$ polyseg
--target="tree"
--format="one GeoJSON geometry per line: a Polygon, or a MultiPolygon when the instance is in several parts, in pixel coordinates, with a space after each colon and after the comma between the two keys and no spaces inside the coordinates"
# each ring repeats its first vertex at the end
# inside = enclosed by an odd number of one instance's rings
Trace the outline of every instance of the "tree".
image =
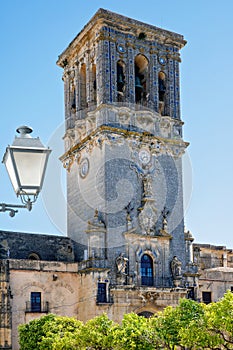
{"type": "Polygon", "coordinates": [[[131,349],[138,350],[150,350],[155,349],[157,344],[156,339],[151,329],[149,319],[147,319],[134,313],[124,315],[122,322],[122,325],[114,330],[114,349],[118,350],[127,350],[131,349]]]}
{"type": "Polygon", "coordinates": [[[19,327],[20,346],[20,350],[63,350],[84,349],[80,340],[79,335],[81,330],[83,326],[83,323],[73,318],[58,316],[52,315],[54,314],[49,314],[38,319],[34,319],[27,324],[21,325],[19,327]]]}
{"type": "Polygon", "coordinates": [[[119,325],[110,320],[106,314],[102,314],[102,315],[88,321],[86,323],[82,328],[80,335],[84,349],[93,350],[109,350],[113,349],[113,338],[114,338],[113,334],[115,330],[119,327],[119,325]]]}
{"type": "Polygon", "coordinates": [[[187,327],[182,329],[180,333],[181,339],[182,344],[191,348],[208,349],[233,349],[233,295],[229,290],[222,299],[215,303],[211,303],[207,305],[203,305],[204,314],[201,318],[192,320],[187,327]]]}
{"type": "Polygon", "coordinates": [[[233,349],[233,292],[227,291],[223,297],[218,302],[209,304],[206,310],[206,315],[208,319],[208,330],[214,337],[218,336],[220,342],[225,349],[233,349]]]}
{"type": "Polygon", "coordinates": [[[20,350],[29,350],[33,349],[35,350],[39,350],[39,344],[44,336],[46,335],[44,331],[43,332],[43,327],[45,323],[54,320],[55,316],[51,314],[49,315],[48,315],[32,321],[27,324],[20,325],[18,329],[19,331],[19,336],[20,350]]]}
{"type": "Polygon", "coordinates": [[[177,308],[168,307],[149,319],[139,316],[134,313],[126,314],[123,319],[120,325],[110,320],[106,314],[96,317],[85,324],[73,318],[52,315],[48,315],[32,321],[19,327],[20,343],[20,350],[136,350],[169,349],[233,349],[233,295],[229,290],[220,301],[207,305],[190,300],[185,299],[181,299],[177,308]]]}
{"type": "Polygon", "coordinates": [[[159,340],[164,349],[174,349],[176,345],[182,347],[181,338],[182,330],[186,328],[193,320],[196,322],[203,317],[204,313],[203,305],[196,302],[192,300],[186,299],[181,299],[178,306],[175,308],[169,306],[167,307],[155,317],[151,321],[154,332],[159,340]]]}

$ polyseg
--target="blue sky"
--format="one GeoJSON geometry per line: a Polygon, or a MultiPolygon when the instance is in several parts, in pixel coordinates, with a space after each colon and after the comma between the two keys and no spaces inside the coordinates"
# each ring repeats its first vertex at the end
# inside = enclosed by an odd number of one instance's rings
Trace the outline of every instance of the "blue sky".
{"type": "MultiPolygon", "coordinates": [[[[49,144],[54,151],[51,163],[53,168],[45,185],[44,192],[31,212],[21,211],[12,219],[6,214],[1,214],[1,230],[7,230],[56,234],[65,234],[65,216],[61,215],[65,206],[65,196],[61,188],[65,175],[61,165],[56,160],[62,152],[62,143],[61,139],[64,116],[62,70],[56,66],[57,57],[100,7],[182,34],[188,42],[181,52],[181,95],[182,117],[184,123],[184,139],[190,142],[188,153],[192,170],[192,175],[187,171],[186,184],[192,187],[192,196],[186,211],[185,220],[186,226],[193,234],[197,242],[225,245],[233,249],[232,234],[232,204],[233,186],[232,182],[233,164],[232,158],[233,141],[232,137],[233,125],[232,97],[233,67],[232,63],[233,51],[232,39],[233,33],[233,2],[229,0],[168,0],[164,1],[147,0],[141,1],[131,0],[112,2],[108,1],[40,0],[8,0],[0,3],[0,32],[1,52],[0,59],[1,79],[0,90],[1,102],[0,106],[1,122],[0,150],[3,156],[6,145],[12,143],[16,129],[19,125],[28,124],[34,128],[34,136],[39,136],[44,143],[49,144]],[[56,180],[60,193],[51,185],[51,173],[56,180]]],[[[0,171],[0,184],[1,202],[16,203],[17,199],[14,194],[3,164],[0,171]]]]}

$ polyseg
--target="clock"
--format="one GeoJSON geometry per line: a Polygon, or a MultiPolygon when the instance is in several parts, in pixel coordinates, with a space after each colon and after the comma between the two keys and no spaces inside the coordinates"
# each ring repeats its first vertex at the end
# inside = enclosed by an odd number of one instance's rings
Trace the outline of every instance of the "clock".
{"type": "Polygon", "coordinates": [[[164,56],[160,56],[159,59],[159,63],[163,65],[166,64],[166,58],[164,56]]]}
{"type": "Polygon", "coordinates": [[[81,161],[80,168],[80,176],[83,178],[85,178],[87,175],[89,171],[89,162],[87,158],[85,158],[81,161]]]}
{"type": "Polygon", "coordinates": [[[147,165],[150,162],[151,158],[150,152],[146,149],[141,149],[139,152],[139,159],[143,165],[147,165]]]}
{"type": "Polygon", "coordinates": [[[125,52],[125,48],[124,45],[120,44],[118,44],[117,47],[118,52],[123,53],[125,52]]]}

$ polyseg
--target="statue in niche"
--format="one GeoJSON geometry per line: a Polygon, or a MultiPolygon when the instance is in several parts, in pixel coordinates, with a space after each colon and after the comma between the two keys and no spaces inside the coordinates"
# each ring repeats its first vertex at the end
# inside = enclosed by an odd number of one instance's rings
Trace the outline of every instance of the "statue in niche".
{"type": "Polygon", "coordinates": [[[138,209],[140,212],[138,216],[138,220],[139,224],[142,229],[142,234],[151,235],[153,235],[155,231],[155,225],[158,219],[158,215],[157,210],[155,206],[155,199],[153,198],[152,177],[148,174],[142,176],[143,193],[142,200],[142,207],[138,209]]]}
{"type": "Polygon", "coordinates": [[[152,187],[152,179],[151,177],[147,175],[148,176],[144,176],[142,182],[143,180],[143,193],[144,197],[151,197],[152,195],[153,190],[152,187]]]}
{"type": "Polygon", "coordinates": [[[181,278],[182,274],[181,273],[181,267],[182,263],[181,262],[177,257],[178,256],[174,256],[172,260],[171,265],[172,274],[174,279],[178,279],[181,278]]]}
{"type": "Polygon", "coordinates": [[[128,258],[125,257],[123,253],[122,253],[116,258],[117,272],[122,275],[127,275],[126,270],[127,272],[128,258]]]}

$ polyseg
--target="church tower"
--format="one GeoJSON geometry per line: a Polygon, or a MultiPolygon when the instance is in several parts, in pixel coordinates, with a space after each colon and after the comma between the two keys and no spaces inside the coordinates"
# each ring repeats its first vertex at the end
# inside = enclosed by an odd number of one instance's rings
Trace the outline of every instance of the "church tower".
{"type": "Polygon", "coordinates": [[[182,179],[182,157],[188,144],[182,137],[182,122],[180,114],[180,49],[187,43],[181,35],[113,13],[100,8],[93,17],[59,57],[57,64],[64,69],[65,114],[66,130],[64,138],[65,152],[61,159],[67,171],[67,188],[68,236],[76,242],[76,252],[79,263],[79,270],[86,279],[85,293],[89,295],[88,304],[82,303],[91,309],[91,299],[96,313],[106,311],[103,307],[108,306],[108,313],[114,315],[132,311],[147,314],[167,305],[174,305],[189,292],[194,296],[197,285],[197,275],[191,258],[192,238],[189,233],[184,232],[183,190],[182,179]]]}

